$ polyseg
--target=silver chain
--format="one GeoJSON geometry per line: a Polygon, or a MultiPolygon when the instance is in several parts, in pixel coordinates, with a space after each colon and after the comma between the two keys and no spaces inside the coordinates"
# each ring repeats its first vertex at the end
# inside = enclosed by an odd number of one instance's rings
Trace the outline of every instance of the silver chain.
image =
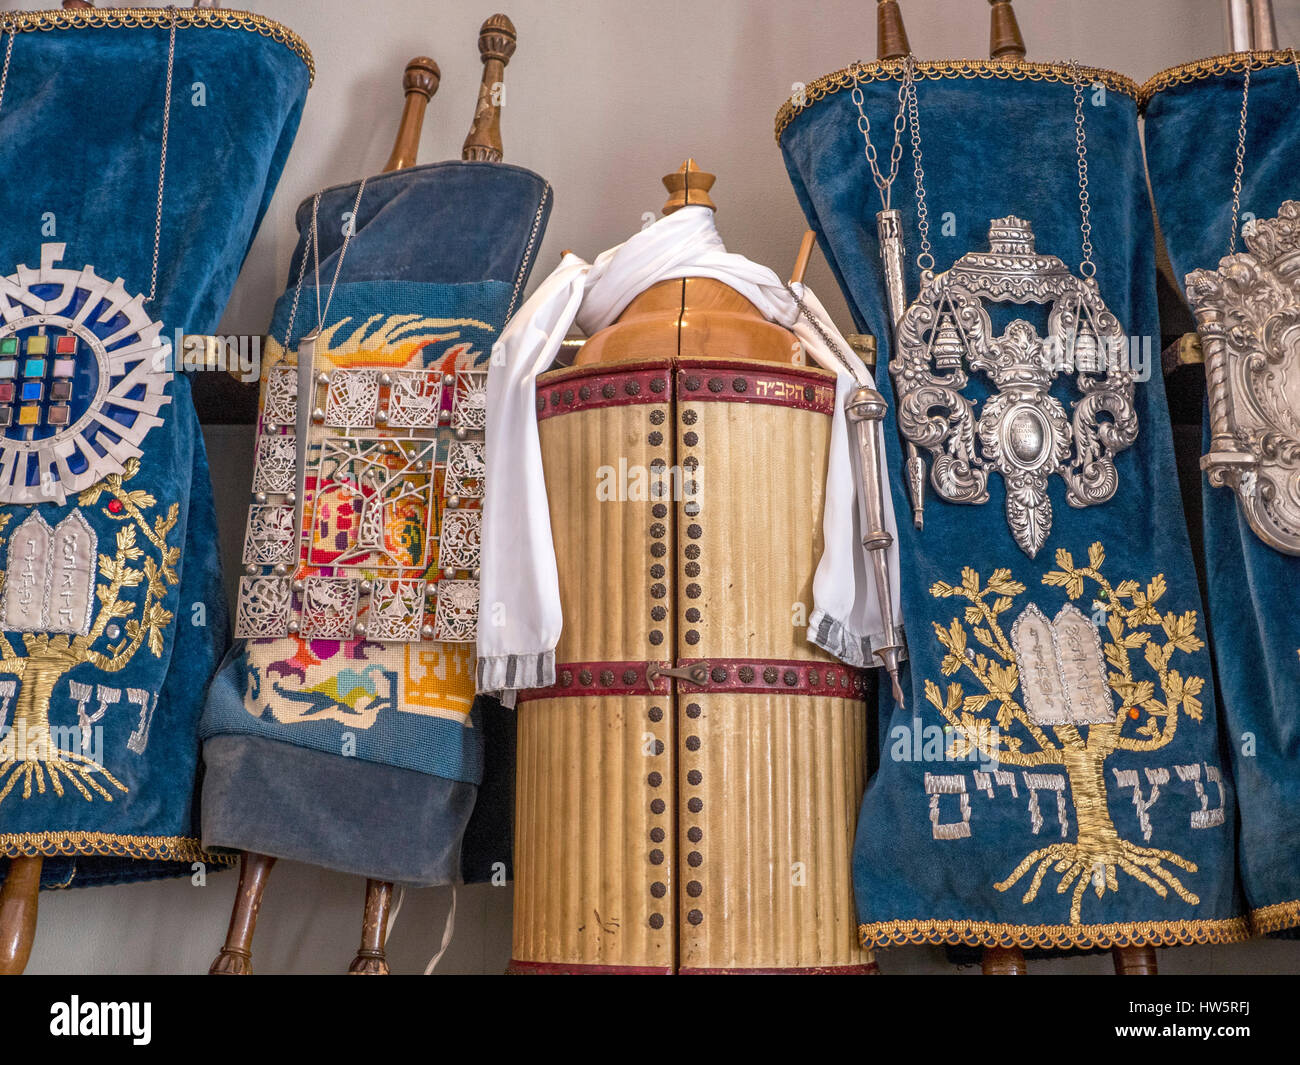
{"type": "Polygon", "coordinates": [[[904,77],[898,92],[898,110],[893,121],[893,140],[889,162],[889,172],[887,178],[880,170],[877,150],[872,142],[870,119],[866,113],[864,95],[861,88],[860,70],[855,67],[854,84],[851,97],[858,111],[858,128],[864,138],[864,153],[884,210],[889,210],[891,206],[892,187],[898,173],[903,151],[902,136],[907,119],[906,108],[907,89],[910,85],[912,58],[909,54],[904,77]]]}
{"type": "MultiPolygon", "coordinates": [[[[171,16],[170,25],[165,100],[164,104],[155,226],[149,295],[144,299],[145,303],[152,302],[156,297],[163,211],[169,128],[170,104],[172,92],[178,14],[175,6],[168,6],[171,16]]],[[[5,35],[6,41],[3,65],[0,69],[0,106],[2,106],[10,68],[13,45],[17,30],[15,21],[11,15],[3,13],[0,17],[0,32],[5,35]]]]}
{"type": "Polygon", "coordinates": [[[829,350],[844,367],[849,374],[857,380],[857,374],[839,346],[830,336],[814,313],[808,308],[803,300],[794,290],[793,286],[787,282],[785,287],[795,302],[801,314],[819,335],[829,350]]]}
{"type": "Polygon", "coordinates": [[[934,263],[929,236],[928,208],[926,200],[919,119],[919,109],[913,69],[914,58],[909,53],[907,60],[906,80],[908,89],[907,102],[914,167],[915,193],[917,206],[917,225],[919,236],[919,250],[916,260],[919,271],[933,271],[934,263]]]}
{"type": "Polygon", "coordinates": [[[1070,68],[1074,86],[1077,165],[1079,185],[1080,225],[1082,260],[1080,264],[1080,274],[1086,278],[1095,277],[1096,269],[1092,259],[1093,247],[1091,240],[1090,201],[1088,183],[1087,139],[1084,115],[1084,88],[1077,61],[1071,58],[1070,68]]]}
{"type": "Polygon", "coordinates": [[[1228,255],[1235,254],[1240,212],[1240,201],[1243,182],[1247,127],[1248,105],[1253,52],[1248,54],[1244,77],[1237,146],[1235,159],[1228,255]]]}
{"type": "Polygon", "coordinates": [[[0,70],[0,106],[2,106],[5,88],[7,83],[15,33],[15,23],[9,13],[0,17],[0,32],[3,32],[6,38],[6,44],[2,70],[0,70]]]}
{"type": "Polygon", "coordinates": [[[317,320],[315,332],[319,335],[323,331],[332,299],[339,280],[344,259],[356,229],[359,207],[368,178],[361,179],[354,201],[351,215],[344,233],[344,240],[337,259],[334,273],[323,308],[320,301],[320,266],[318,220],[318,211],[322,193],[317,191],[313,199],[308,245],[304,248],[296,283],[283,345],[284,349],[288,349],[299,303],[306,265],[309,254],[314,258],[314,289],[317,308],[317,320]]]}
{"type": "Polygon", "coordinates": [[[156,296],[165,185],[165,176],[168,147],[170,112],[170,104],[172,93],[178,12],[175,6],[169,6],[170,16],[169,43],[161,143],[153,254],[149,295],[144,302],[152,302],[156,296]]]}
{"type": "Polygon", "coordinates": [[[317,212],[322,192],[317,191],[313,199],[311,226],[309,232],[309,244],[303,250],[285,335],[282,348],[287,351],[291,340],[293,327],[295,321],[310,248],[315,241],[317,212]]]}

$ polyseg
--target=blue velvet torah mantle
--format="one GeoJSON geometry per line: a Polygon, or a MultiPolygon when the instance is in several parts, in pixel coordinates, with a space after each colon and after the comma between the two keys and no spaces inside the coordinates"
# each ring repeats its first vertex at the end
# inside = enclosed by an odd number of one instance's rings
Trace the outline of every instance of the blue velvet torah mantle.
{"type": "MultiPolygon", "coordinates": [[[[881,159],[887,159],[902,72],[900,63],[867,63],[815,80],[778,117],[778,138],[796,194],[848,300],[857,328],[879,338],[878,386],[889,404],[884,433],[900,542],[902,608],[909,643],[904,708],[881,687],[880,765],[865,793],[855,845],[855,888],[864,944],[937,943],[1055,949],[1229,941],[1248,934],[1233,885],[1233,798],[1219,742],[1204,622],[1179,495],[1159,359],[1152,224],[1138,132],[1135,84],[1110,72],[1081,67],[1097,292],[1114,318],[1075,316],[1116,339],[1107,355],[1131,376],[1131,399],[1099,412],[1095,393],[1113,365],[1089,359],[1059,295],[1053,306],[1023,289],[994,288],[971,309],[951,302],[927,325],[912,307],[904,318],[918,333],[895,351],[876,231],[877,192],[868,170],[851,88],[859,82],[881,159]],[[919,351],[917,376],[960,391],[974,411],[966,421],[922,397],[918,410],[943,442],[937,459],[921,446],[927,472],[922,530],[911,519],[898,395],[906,350],[919,351]],[[1044,475],[1048,513],[1022,479],[1008,499],[1010,453],[1044,475]],[[969,483],[976,465],[987,471],[985,502],[948,502],[939,490],[969,483]],[[1032,509],[1020,546],[1008,518],[1032,509]]],[[[943,273],[965,254],[993,251],[992,274],[1032,254],[1054,256],[1077,278],[1082,257],[1073,78],[1066,64],[925,63],[917,63],[917,95],[935,271],[943,273]]],[[[902,216],[908,298],[920,292],[914,180],[904,164],[892,197],[902,216]]]]}
{"type": "Polygon", "coordinates": [[[44,855],[43,886],[75,886],[190,873],[193,863],[216,860],[199,847],[196,810],[197,728],[204,691],[229,638],[207,461],[188,381],[169,356],[176,335],[214,331],[294,137],[310,79],[310,55],[295,34],[267,20],[216,11],[178,11],[156,294],[150,301],[170,14],[156,10],[12,13],[12,59],[0,114],[3,186],[0,238],[0,554],[5,573],[0,603],[0,858],[44,855]]]}
{"type": "MultiPolygon", "coordinates": [[[[1257,932],[1293,932],[1300,924],[1300,614],[1300,557],[1286,555],[1263,542],[1250,527],[1231,488],[1212,486],[1203,478],[1209,624],[1239,812],[1238,868],[1253,927],[1257,932]]],[[[1146,150],[1157,215],[1179,284],[1193,269],[1215,270],[1228,251],[1234,176],[1247,54],[1205,60],[1159,74],[1144,86],[1146,150]]],[[[1252,56],[1241,200],[1242,219],[1275,219],[1284,200],[1300,200],[1300,131],[1294,119],[1300,106],[1300,84],[1292,52],[1259,52],[1252,56]]],[[[1207,451],[1211,429],[1207,415],[1203,433],[1207,451]]],[[[1248,251],[1239,234],[1237,252],[1248,251]]]]}
{"type": "MultiPolygon", "coordinates": [[[[510,870],[513,763],[513,712],[475,694],[475,643],[422,637],[409,641],[374,638],[378,601],[372,591],[360,620],[368,632],[325,637],[303,626],[268,636],[248,622],[250,637],[237,642],[212,686],[202,719],[204,845],[258,852],[415,887],[487,879],[510,870]]],[[[450,162],[407,168],[368,179],[315,355],[317,372],[368,374],[390,387],[387,412],[399,410],[392,382],[428,375],[445,383],[485,371],[494,340],[519,303],[552,206],[551,186],[529,170],[504,164],[450,162]]],[[[304,534],[297,546],[287,539],[283,565],[297,578],[294,605],[302,607],[309,582],[324,578],[352,580],[354,557],[372,590],[385,586],[392,571],[378,554],[362,552],[364,498],[398,500],[382,506],[383,541],[424,589],[446,577],[443,552],[425,550],[431,538],[442,540],[476,503],[467,497],[453,505],[430,477],[431,501],[406,504],[412,480],[395,479],[372,490],[366,450],[327,471],[324,448],[348,445],[313,438],[306,451],[304,534]]],[[[283,470],[303,460],[294,443],[298,390],[297,345],[317,325],[314,257],[310,255],[311,198],[297,210],[299,240],[265,348],[259,408],[257,454],[244,563],[269,560],[254,544],[260,514],[292,485],[283,470]],[[309,256],[302,289],[293,310],[303,256],[309,256]]],[[[359,186],[353,184],[324,190],[317,211],[323,288],[333,277],[359,186]]],[[[259,601],[249,591],[275,571],[255,563],[241,580],[239,611],[252,620],[259,601]]],[[[360,438],[384,437],[396,414],[375,421],[376,390],[360,438]]],[[[436,464],[450,469],[450,433],[439,436],[436,464]]],[[[448,385],[439,403],[453,401],[448,385]]]]}

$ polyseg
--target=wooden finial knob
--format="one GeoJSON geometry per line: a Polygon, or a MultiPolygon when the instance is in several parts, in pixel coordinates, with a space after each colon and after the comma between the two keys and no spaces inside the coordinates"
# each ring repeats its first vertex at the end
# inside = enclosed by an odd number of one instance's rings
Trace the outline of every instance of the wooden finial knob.
{"type": "Polygon", "coordinates": [[[493,14],[481,26],[478,44],[481,58],[485,64],[490,60],[498,60],[504,67],[509,61],[517,48],[517,32],[511,20],[505,14],[493,14]]]}
{"type": "Polygon", "coordinates": [[[670,195],[663,208],[662,213],[668,215],[685,206],[703,206],[716,211],[717,207],[708,194],[716,179],[714,174],[700,170],[692,157],[688,158],[676,172],[664,176],[662,180],[670,195]]]}
{"type": "Polygon", "coordinates": [[[420,56],[410,60],[404,70],[403,83],[404,93],[408,95],[414,92],[422,94],[426,100],[431,99],[438,89],[440,82],[440,68],[434,60],[428,57],[420,56]]]}
{"type": "Polygon", "coordinates": [[[504,70],[517,47],[517,33],[511,20],[503,14],[491,15],[483,24],[477,41],[483,65],[483,72],[474,117],[462,150],[462,160],[498,162],[504,157],[500,129],[500,113],[504,98],[504,70]]]}
{"type": "Polygon", "coordinates": [[[383,172],[398,170],[414,165],[417,161],[419,144],[426,105],[438,89],[440,82],[440,70],[437,63],[431,58],[420,56],[409,61],[405,68],[402,81],[404,96],[403,110],[393,148],[383,172]]]}
{"type": "Polygon", "coordinates": [[[877,0],[877,56],[879,60],[899,59],[909,55],[911,51],[898,0],[877,0]]]}
{"type": "Polygon", "coordinates": [[[1026,52],[1026,46],[1018,25],[1010,0],[989,0],[991,6],[990,57],[994,59],[1024,59],[1026,52]]]}

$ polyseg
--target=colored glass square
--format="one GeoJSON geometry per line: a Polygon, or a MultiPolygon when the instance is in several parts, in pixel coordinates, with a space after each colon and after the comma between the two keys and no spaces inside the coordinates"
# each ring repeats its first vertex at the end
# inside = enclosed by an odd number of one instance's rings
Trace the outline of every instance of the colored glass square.
{"type": "Polygon", "coordinates": [[[76,354],[77,346],[77,338],[72,335],[66,335],[56,338],[55,354],[66,355],[76,354]]]}
{"type": "Polygon", "coordinates": [[[34,405],[21,407],[19,415],[19,424],[25,426],[35,425],[39,424],[41,411],[41,407],[34,405]]]}
{"type": "Polygon", "coordinates": [[[60,358],[54,360],[53,373],[54,377],[73,377],[75,370],[75,360],[68,358],[60,358]]]}
{"type": "Polygon", "coordinates": [[[17,361],[14,359],[0,359],[0,378],[11,378],[15,375],[17,367],[17,361]]]}
{"type": "Polygon", "coordinates": [[[50,407],[47,412],[47,419],[49,425],[56,426],[64,426],[68,424],[69,416],[69,407],[65,405],[56,405],[50,407]]]}
{"type": "Polygon", "coordinates": [[[27,358],[24,364],[24,376],[29,377],[43,377],[45,372],[46,360],[42,358],[27,358]]]}
{"type": "Polygon", "coordinates": [[[68,380],[56,380],[51,383],[50,388],[50,399],[53,401],[67,401],[71,399],[72,386],[72,382],[68,380]]]}
{"type": "Polygon", "coordinates": [[[26,353],[29,355],[44,355],[48,353],[49,347],[49,337],[42,335],[34,335],[27,338],[26,343],[26,353]]]}
{"type": "Polygon", "coordinates": [[[12,419],[12,409],[8,407],[0,408],[0,428],[8,427],[11,423],[12,419]]]}
{"type": "Polygon", "coordinates": [[[39,401],[42,397],[42,384],[38,381],[27,381],[22,384],[21,397],[23,402],[39,401]]]}
{"type": "Polygon", "coordinates": [[[11,380],[4,382],[0,382],[0,403],[8,403],[13,400],[14,392],[14,384],[11,380]]]}
{"type": "Polygon", "coordinates": [[[18,346],[18,338],[13,336],[0,339],[0,354],[12,355],[17,354],[18,346]]]}

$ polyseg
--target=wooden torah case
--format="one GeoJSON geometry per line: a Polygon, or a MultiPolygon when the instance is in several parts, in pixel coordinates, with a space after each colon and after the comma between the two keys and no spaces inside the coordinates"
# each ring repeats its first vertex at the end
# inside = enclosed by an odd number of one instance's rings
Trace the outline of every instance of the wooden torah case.
{"type": "Polygon", "coordinates": [[[875,968],[858,944],[850,867],[855,820],[865,781],[864,677],[805,640],[814,572],[822,551],[821,523],[835,381],[826,371],[794,365],[802,353],[792,333],[768,322],[735,291],[709,279],[661,281],[632,302],[618,322],[587,340],[574,366],[538,378],[537,411],[564,615],[555,686],[520,695],[512,971],[573,973],[868,972],[875,968]]]}

